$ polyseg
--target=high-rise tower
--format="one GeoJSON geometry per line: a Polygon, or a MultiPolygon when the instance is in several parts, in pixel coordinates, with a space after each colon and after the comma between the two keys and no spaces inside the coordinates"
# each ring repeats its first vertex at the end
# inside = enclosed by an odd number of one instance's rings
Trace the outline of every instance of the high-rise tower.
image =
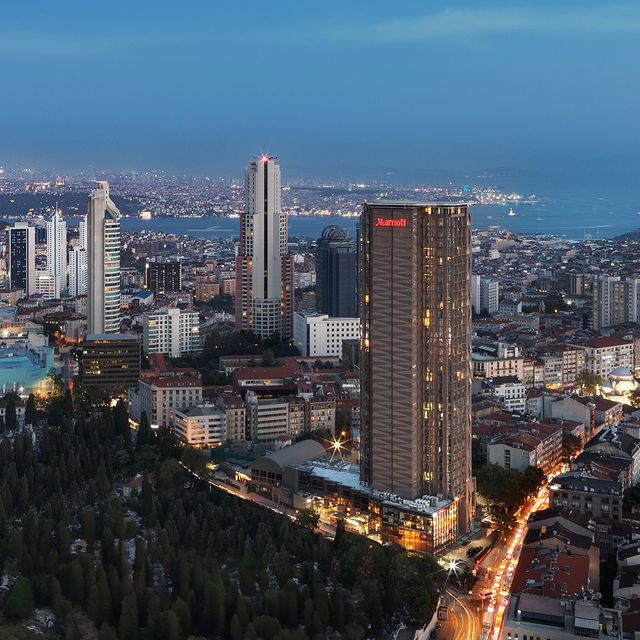
{"type": "Polygon", "coordinates": [[[28,222],[17,222],[9,230],[9,271],[10,287],[24,289],[26,296],[33,295],[36,291],[35,241],[35,228],[29,226],[28,222]]]}
{"type": "Polygon", "coordinates": [[[425,495],[441,495],[457,502],[458,536],[470,528],[473,502],[471,468],[471,319],[470,296],[471,257],[470,217],[465,203],[421,203],[385,202],[365,205],[361,220],[361,312],[362,334],[361,479],[374,489],[412,500],[425,495]]]}
{"type": "Polygon", "coordinates": [[[87,260],[88,264],[87,331],[88,335],[119,332],[120,323],[120,212],[109,196],[108,182],[101,182],[100,187],[89,194],[86,224],[87,260]]]}
{"type": "Polygon", "coordinates": [[[283,338],[291,338],[293,330],[293,308],[294,304],[293,275],[293,259],[287,252],[288,233],[286,213],[282,213],[280,167],[276,158],[269,156],[263,156],[249,163],[245,172],[245,210],[241,216],[241,232],[239,253],[236,266],[236,330],[250,330],[264,338],[277,333],[283,338]]]}
{"type": "Polygon", "coordinates": [[[317,244],[316,261],[317,308],[320,313],[325,313],[332,317],[357,317],[358,313],[357,286],[358,270],[358,259],[355,242],[351,242],[344,228],[332,225],[325,228],[317,244]]]}
{"type": "Polygon", "coordinates": [[[66,223],[62,217],[61,212],[56,208],[55,212],[50,221],[46,223],[47,237],[47,273],[53,278],[54,286],[54,298],[59,298],[62,289],[66,288],[67,254],[67,232],[66,223]]]}
{"type": "Polygon", "coordinates": [[[80,221],[79,226],[79,240],[77,245],[73,247],[69,253],[69,294],[73,297],[87,294],[88,267],[87,258],[87,219],[85,215],[80,221]]]}

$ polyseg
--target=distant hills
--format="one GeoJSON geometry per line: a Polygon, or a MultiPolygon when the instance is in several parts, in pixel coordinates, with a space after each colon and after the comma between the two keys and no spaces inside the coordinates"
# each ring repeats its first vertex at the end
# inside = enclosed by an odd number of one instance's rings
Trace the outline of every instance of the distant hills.
{"type": "Polygon", "coordinates": [[[640,241],[640,229],[635,229],[637,230],[632,231],[613,237],[612,240],[640,241]]]}

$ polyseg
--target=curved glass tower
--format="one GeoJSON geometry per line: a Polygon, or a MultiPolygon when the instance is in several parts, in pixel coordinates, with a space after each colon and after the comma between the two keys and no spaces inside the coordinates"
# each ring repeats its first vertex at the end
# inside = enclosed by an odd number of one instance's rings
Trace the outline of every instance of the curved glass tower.
{"type": "Polygon", "coordinates": [[[88,264],[87,331],[88,335],[119,332],[120,325],[120,212],[109,196],[108,182],[101,182],[100,187],[89,194],[87,216],[87,254],[88,264]]]}

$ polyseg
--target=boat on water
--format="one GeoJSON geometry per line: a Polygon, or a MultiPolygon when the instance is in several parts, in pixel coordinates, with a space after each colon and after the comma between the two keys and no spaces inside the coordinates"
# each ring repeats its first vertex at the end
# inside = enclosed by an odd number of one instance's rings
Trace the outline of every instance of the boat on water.
{"type": "Polygon", "coordinates": [[[231,213],[226,216],[226,217],[230,218],[234,218],[235,219],[240,217],[240,215],[236,213],[231,213]]]}
{"type": "Polygon", "coordinates": [[[516,216],[516,214],[511,207],[507,215],[511,217],[516,216]]]}

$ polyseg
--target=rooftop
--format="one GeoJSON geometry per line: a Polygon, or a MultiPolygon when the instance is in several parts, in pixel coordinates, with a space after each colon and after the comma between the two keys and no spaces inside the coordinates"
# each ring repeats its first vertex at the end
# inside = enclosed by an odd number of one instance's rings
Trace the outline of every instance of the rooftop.
{"type": "Polygon", "coordinates": [[[118,333],[103,333],[101,334],[91,334],[86,336],[86,342],[103,341],[109,342],[112,341],[139,341],[139,337],[137,335],[118,333]]]}
{"type": "Polygon", "coordinates": [[[431,201],[418,201],[400,200],[396,201],[390,200],[378,200],[380,201],[366,202],[365,205],[372,206],[390,208],[398,207],[403,208],[423,207],[468,206],[472,206],[476,203],[472,201],[453,200],[431,201]]]}
{"type": "Polygon", "coordinates": [[[585,346],[592,348],[603,348],[621,346],[632,346],[632,343],[621,339],[607,336],[597,336],[589,339],[584,342],[585,346]]]}
{"type": "Polygon", "coordinates": [[[589,557],[539,547],[535,548],[525,547],[521,552],[517,567],[514,573],[511,589],[512,593],[530,593],[551,597],[559,600],[563,594],[572,594],[586,591],[589,587],[589,557]]]}

